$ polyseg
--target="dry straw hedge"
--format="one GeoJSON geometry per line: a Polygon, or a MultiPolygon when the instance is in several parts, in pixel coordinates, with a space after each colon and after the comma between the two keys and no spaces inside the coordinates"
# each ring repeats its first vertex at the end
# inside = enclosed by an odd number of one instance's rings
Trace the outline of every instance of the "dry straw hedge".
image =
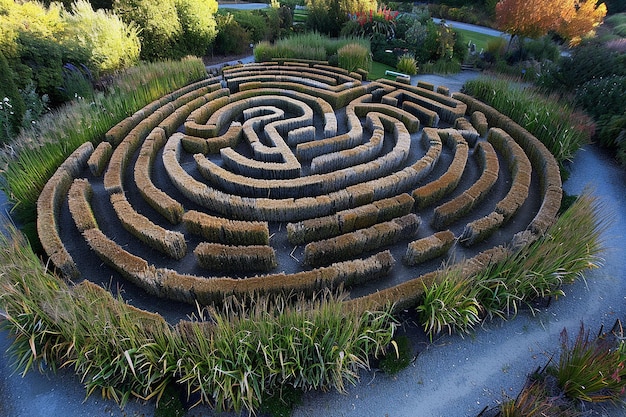
{"type": "Polygon", "coordinates": [[[79,272],[73,259],[65,247],[59,235],[58,217],[61,205],[64,200],[73,181],[79,174],[94,150],[93,145],[89,141],[75,150],[70,156],[57,170],[44,187],[37,201],[37,230],[40,241],[44,250],[52,262],[66,278],[77,278],[79,272]]]}
{"type": "Polygon", "coordinates": [[[375,224],[372,226],[347,233],[331,238],[313,242],[306,245],[304,251],[304,263],[313,266],[326,265],[330,263],[352,258],[363,254],[395,243],[403,239],[410,239],[416,232],[422,220],[416,215],[413,213],[385,222],[375,224]]]}
{"type": "Polygon", "coordinates": [[[194,251],[196,257],[199,265],[203,268],[215,271],[228,271],[245,272],[254,271],[267,272],[277,267],[278,265],[275,252],[273,248],[267,245],[255,245],[237,246],[215,243],[203,242],[198,245],[194,251]]]}

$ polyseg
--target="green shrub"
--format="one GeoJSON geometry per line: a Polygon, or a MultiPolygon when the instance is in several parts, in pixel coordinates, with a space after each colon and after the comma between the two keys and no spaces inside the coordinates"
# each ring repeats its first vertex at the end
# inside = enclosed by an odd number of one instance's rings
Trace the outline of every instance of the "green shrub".
{"type": "Polygon", "coordinates": [[[221,16],[218,16],[217,21],[218,32],[215,40],[214,51],[219,54],[241,54],[250,46],[250,39],[249,35],[245,30],[234,18],[231,14],[221,16]]]}
{"type": "Polygon", "coordinates": [[[532,39],[525,42],[524,47],[528,54],[528,57],[539,61],[543,61],[547,60],[555,62],[559,59],[560,53],[558,46],[549,36],[544,36],[538,39],[532,39]]]}
{"type": "Polygon", "coordinates": [[[417,64],[414,57],[409,54],[405,54],[399,58],[396,67],[399,72],[410,75],[415,75],[418,71],[417,64]]]}
{"type": "Polygon", "coordinates": [[[338,37],[341,28],[347,20],[347,14],[341,10],[340,4],[339,0],[306,0],[306,4],[308,13],[305,25],[311,31],[315,31],[333,37],[338,37]]]}
{"type": "Polygon", "coordinates": [[[247,32],[250,38],[251,42],[255,44],[263,40],[270,40],[270,32],[272,28],[269,25],[267,16],[263,11],[255,10],[233,10],[229,13],[232,13],[235,21],[247,32]]]}
{"type": "Polygon", "coordinates": [[[217,32],[217,25],[214,16],[217,11],[217,2],[214,0],[176,0],[176,8],[182,28],[182,32],[177,42],[182,55],[205,56],[216,36],[217,32]]]}
{"type": "Polygon", "coordinates": [[[626,111],[626,102],[624,99],[624,93],[626,90],[626,75],[620,76],[611,76],[593,79],[582,84],[576,91],[576,103],[597,119],[599,119],[604,116],[621,115],[626,111]]]}
{"type": "Polygon", "coordinates": [[[602,78],[614,75],[626,75],[626,54],[621,54],[616,51],[595,43],[588,43],[578,47],[573,50],[571,57],[562,59],[558,71],[552,71],[551,76],[555,78],[554,84],[560,89],[566,91],[570,91],[590,80],[602,78]]]}
{"type": "Polygon", "coordinates": [[[150,0],[113,0],[113,10],[127,25],[136,24],[140,28],[141,50],[141,58],[147,60],[154,60],[175,57],[178,53],[174,48],[176,39],[181,35],[182,27],[176,8],[176,0],[166,0],[157,2],[150,0]]]}
{"type": "Polygon", "coordinates": [[[134,23],[126,24],[116,15],[109,11],[101,10],[95,11],[87,0],[78,0],[72,5],[71,12],[63,14],[67,27],[63,35],[62,44],[70,47],[74,45],[87,51],[90,69],[96,76],[100,73],[109,73],[135,65],[139,59],[141,46],[139,39],[139,29],[134,23]]]}
{"type": "MultiPolygon", "coordinates": [[[[53,40],[37,37],[30,33],[22,32],[19,37],[20,49],[20,63],[14,69],[22,82],[27,82],[32,79],[37,87],[39,94],[46,94],[50,96],[53,102],[59,102],[60,98],[57,89],[62,83],[63,52],[61,46],[53,40]]],[[[26,85],[20,85],[20,89],[26,85]]]]}
{"type": "Polygon", "coordinates": [[[25,104],[15,83],[14,74],[9,65],[4,55],[0,50],[0,144],[6,143],[18,133],[25,111],[25,104]]]}

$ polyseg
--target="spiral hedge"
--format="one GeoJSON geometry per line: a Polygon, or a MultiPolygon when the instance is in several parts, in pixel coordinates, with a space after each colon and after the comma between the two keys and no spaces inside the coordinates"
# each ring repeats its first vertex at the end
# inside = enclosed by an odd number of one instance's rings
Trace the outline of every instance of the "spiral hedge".
{"type": "MultiPolygon", "coordinates": [[[[461,93],[450,96],[447,89],[422,84],[414,86],[390,80],[364,82],[358,74],[335,73],[315,62],[285,65],[274,63],[242,65],[225,69],[222,76],[203,80],[152,103],[111,128],[101,145],[84,144],[65,162],[47,184],[38,203],[38,231],[44,247],[52,262],[69,280],[91,275],[87,266],[100,261],[148,293],[190,303],[217,301],[226,293],[304,291],[338,283],[332,279],[323,284],[312,277],[293,283],[294,277],[319,275],[317,268],[337,262],[364,262],[367,273],[388,274],[373,287],[357,288],[349,304],[381,306],[388,301],[404,305],[420,295],[402,290],[438,267],[431,259],[470,259],[493,247],[505,246],[519,234],[540,236],[555,219],[562,195],[558,164],[539,141],[505,116],[461,93]],[[389,250],[400,261],[377,269],[377,253],[389,250]],[[270,275],[250,275],[250,271],[264,271],[270,275]]],[[[349,282],[366,281],[357,277],[349,282]]]]}
{"type": "MultiPolygon", "coordinates": [[[[85,144],[74,152],[47,183],[37,203],[39,237],[52,263],[69,282],[85,279],[100,283],[112,277],[132,293],[189,304],[173,304],[174,317],[196,311],[197,306],[221,305],[232,296],[246,299],[260,295],[314,296],[320,290],[346,288],[351,296],[343,303],[345,310],[361,312],[386,309],[391,303],[398,310],[417,305],[425,287],[436,281],[442,264],[459,263],[467,276],[511,255],[513,244],[537,241],[555,221],[562,197],[561,178],[556,160],[542,143],[507,117],[468,96],[425,84],[414,86],[392,80],[364,81],[360,74],[333,71],[319,62],[285,63],[270,62],[226,68],[220,77],[208,78],[155,101],[111,128],[100,145],[85,144]]],[[[140,308],[151,309],[149,300],[140,308]]]]}

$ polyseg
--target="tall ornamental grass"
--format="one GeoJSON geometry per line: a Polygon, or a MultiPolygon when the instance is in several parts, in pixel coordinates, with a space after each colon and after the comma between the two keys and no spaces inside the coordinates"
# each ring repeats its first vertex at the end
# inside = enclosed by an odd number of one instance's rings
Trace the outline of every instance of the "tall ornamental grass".
{"type": "Polygon", "coordinates": [[[478,318],[491,317],[507,318],[517,313],[522,306],[528,306],[533,313],[536,300],[563,295],[563,285],[572,283],[586,271],[598,267],[603,246],[601,236],[607,225],[607,219],[601,216],[602,210],[595,198],[587,193],[580,196],[546,233],[535,242],[519,250],[502,261],[490,264],[481,272],[468,277],[462,277],[458,266],[443,270],[433,285],[425,289],[423,300],[417,308],[421,322],[426,332],[433,335],[444,329],[466,334],[479,322],[478,318]]]}
{"type": "Polygon", "coordinates": [[[34,222],[36,201],[44,185],[61,163],[79,146],[88,141],[100,143],[108,129],[144,106],[170,92],[207,76],[202,60],[195,58],[181,60],[144,64],[134,67],[115,77],[115,81],[106,93],[97,95],[92,102],[79,98],[72,103],[49,114],[38,123],[30,128],[22,131],[19,136],[0,152],[0,186],[14,204],[14,216],[24,223],[34,222]]]}
{"type": "Polygon", "coordinates": [[[535,136],[544,143],[560,164],[573,159],[574,155],[582,146],[589,143],[594,130],[593,123],[590,118],[572,108],[566,103],[542,95],[529,88],[506,81],[492,78],[483,77],[478,79],[466,82],[463,88],[464,92],[493,107],[502,113],[508,116],[535,136]]]}
{"type": "Polygon", "coordinates": [[[371,64],[371,54],[369,48],[356,43],[349,43],[340,48],[337,52],[339,67],[347,70],[353,72],[359,69],[369,71],[371,64]]]}
{"type": "Polygon", "coordinates": [[[338,53],[340,49],[349,44],[356,44],[370,51],[370,45],[369,40],[358,38],[345,38],[333,39],[315,32],[296,35],[276,41],[273,45],[267,42],[261,42],[255,46],[254,51],[255,61],[259,62],[268,61],[277,58],[303,59],[314,60],[327,60],[338,53]]]}
{"type": "Polygon", "coordinates": [[[285,385],[299,390],[332,389],[344,392],[346,385],[357,381],[359,369],[368,368],[370,356],[377,356],[391,341],[396,325],[388,311],[360,312],[344,309],[342,297],[326,291],[311,300],[289,300],[285,297],[257,298],[244,301],[229,300],[221,310],[209,308],[200,312],[201,320],[183,321],[173,326],[157,315],[136,309],[95,284],[87,282],[72,286],[49,272],[18,232],[11,228],[9,235],[0,236],[0,323],[13,340],[10,350],[17,371],[24,373],[33,368],[48,369],[71,366],[85,386],[88,396],[96,393],[115,400],[123,406],[131,397],[159,399],[168,385],[174,382],[181,384],[189,394],[196,394],[200,402],[214,405],[218,408],[255,411],[260,407],[264,392],[278,392],[285,385]]]}

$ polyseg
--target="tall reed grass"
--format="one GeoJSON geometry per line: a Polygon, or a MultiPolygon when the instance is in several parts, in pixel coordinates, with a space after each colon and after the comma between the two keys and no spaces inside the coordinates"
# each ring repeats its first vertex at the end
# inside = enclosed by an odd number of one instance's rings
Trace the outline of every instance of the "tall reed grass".
{"type": "Polygon", "coordinates": [[[260,62],[267,61],[278,58],[286,58],[316,60],[327,60],[331,57],[338,54],[338,51],[347,44],[356,44],[370,51],[370,45],[369,40],[358,38],[345,38],[333,39],[315,32],[295,35],[288,38],[281,39],[277,41],[272,45],[267,42],[261,42],[255,46],[254,51],[255,61],[260,62]]]}
{"type": "Polygon", "coordinates": [[[561,164],[572,159],[577,150],[589,142],[594,130],[593,123],[591,119],[562,101],[542,95],[531,88],[500,79],[483,77],[478,79],[466,82],[463,88],[464,92],[493,107],[502,113],[508,116],[535,136],[547,147],[557,160],[561,164]]]}
{"type": "Polygon", "coordinates": [[[49,273],[19,232],[11,228],[9,236],[0,235],[0,311],[4,317],[2,327],[9,332],[13,340],[10,350],[16,370],[25,373],[35,367],[51,369],[71,366],[84,384],[88,395],[99,393],[123,405],[132,397],[158,399],[173,381],[181,383],[189,394],[197,394],[200,402],[214,405],[218,408],[255,411],[260,407],[264,392],[277,392],[285,385],[304,391],[314,389],[335,389],[341,392],[357,380],[359,370],[368,367],[370,357],[381,354],[393,337],[395,322],[388,311],[362,312],[345,309],[342,296],[326,291],[308,300],[280,296],[226,301],[221,309],[208,308],[199,312],[201,319],[183,321],[172,327],[162,317],[129,306],[100,287],[87,281],[74,286],[49,273]]]}
{"type": "Polygon", "coordinates": [[[14,216],[23,223],[33,222],[35,218],[35,207],[37,199],[44,185],[61,163],[79,146],[88,141],[98,144],[102,139],[107,130],[120,121],[149,103],[178,88],[206,77],[206,71],[201,60],[196,58],[188,58],[181,61],[172,61],[144,64],[130,69],[114,77],[114,81],[105,93],[98,94],[93,101],[78,100],[49,114],[34,126],[21,132],[18,137],[0,152],[0,186],[14,204],[14,216]]]}
{"type": "Polygon", "coordinates": [[[349,43],[340,48],[337,52],[338,58],[338,63],[339,67],[352,72],[361,69],[367,71],[369,71],[371,64],[371,53],[369,48],[357,43],[349,43]]]}
{"type": "Polygon", "coordinates": [[[536,300],[563,295],[563,285],[572,283],[586,271],[597,267],[601,261],[600,255],[603,250],[602,234],[608,223],[597,200],[586,192],[562,215],[546,234],[533,243],[520,249],[502,261],[491,263],[480,272],[470,276],[460,276],[460,266],[454,266],[443,270],[433,285],[426,289],[421,303],[417,308],[426,332],[433,335],[444,329],[461,333],[468,333],[480,319],[498,317],[505,319],[516,314],[522,306],[527,306],[533,313],[536,300]]]}

